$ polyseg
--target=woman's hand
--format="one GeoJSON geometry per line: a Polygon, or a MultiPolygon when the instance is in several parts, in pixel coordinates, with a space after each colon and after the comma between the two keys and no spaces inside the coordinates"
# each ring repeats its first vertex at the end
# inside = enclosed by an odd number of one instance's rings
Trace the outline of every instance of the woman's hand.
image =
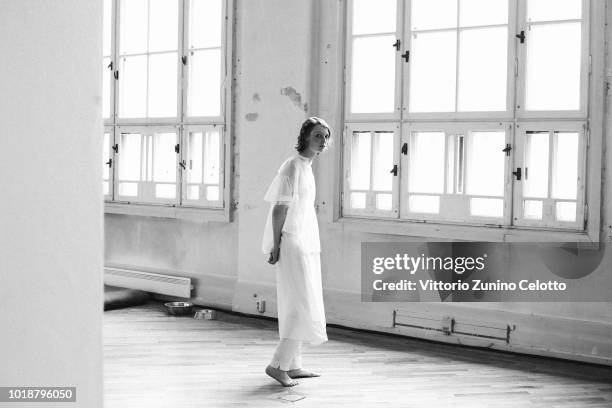
{"type": "Polygon", "coordinates": [[[280,247],[274,247],[272,251],[270,252],[270,256],[267,262],[273,265],[278,262],[280,253],[280,247]]]}

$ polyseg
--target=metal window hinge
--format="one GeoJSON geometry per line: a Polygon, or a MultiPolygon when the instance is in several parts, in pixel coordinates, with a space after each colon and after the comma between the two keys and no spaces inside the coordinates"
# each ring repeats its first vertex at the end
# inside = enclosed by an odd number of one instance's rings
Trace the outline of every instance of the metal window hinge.
{"type": "Polygon", "coordinates": [[[515,35],[517,36],[515,37],[519,39],[521,44],[525,43],[525,32],[523,29],[519,34],[515,35]]]}
{"type": "Polygon", "coordinates": [[[406,142],[402,145],[401,152],[403,155],[407,155],[408,148],[408,144],[406,142]]]}
{"type": "Polygon", "coordinates": [[[115,70],[113,74],[116,81],[117,80],[119,79],[119,72],[117,69],[116,72],[115,70]]]}

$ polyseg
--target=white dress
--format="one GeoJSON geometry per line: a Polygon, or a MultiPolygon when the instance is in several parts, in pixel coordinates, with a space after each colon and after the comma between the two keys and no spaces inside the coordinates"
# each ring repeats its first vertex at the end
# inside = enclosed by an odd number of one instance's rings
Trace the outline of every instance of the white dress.
{"type": "Polygon", "coordinates": [[[273,247],[272,212],[274,205],[278,203],[289,206],[282,230],[279,261],[277,263],[277,303],[280,338],[292,339],[317,344],[327,341],[320,268],[320,247],[318,226],[314,204],[316,189],[311,166],[312,160],[296,154],[281,165],[265,196],[265,200],[271,203],[264,231],[262,250],[264,254],[269,254],[273,247]]]}

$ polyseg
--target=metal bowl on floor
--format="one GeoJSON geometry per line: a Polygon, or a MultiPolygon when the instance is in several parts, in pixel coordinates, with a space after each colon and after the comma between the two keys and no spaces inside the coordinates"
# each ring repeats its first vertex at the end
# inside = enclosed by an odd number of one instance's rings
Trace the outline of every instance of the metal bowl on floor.
{"type": "Polygon", "coordinates": [[[165,305],[169,314],[177,316],[186,315],[191,314],[193,308],[193,304],[189,302],[168,302],[163,305],[165,305]]]}

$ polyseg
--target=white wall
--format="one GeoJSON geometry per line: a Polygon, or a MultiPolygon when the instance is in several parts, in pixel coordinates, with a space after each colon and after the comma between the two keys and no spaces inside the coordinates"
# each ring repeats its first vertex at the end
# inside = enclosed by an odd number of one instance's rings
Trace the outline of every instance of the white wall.
{"type": "MultiPolygon", "coordinates": [[[[102,265],[101,140],[101,44],[102,2],[98,0],[3,0],[0,7],[0,95],[0,145],[2,157],[0,161],[0,349],[0,386],[77,386],[77,401],[70,406],[94,408],[102,406],[102,265]]],[[[24,406],[24,404],[1,404],[5,406],[24,406]]]]}

